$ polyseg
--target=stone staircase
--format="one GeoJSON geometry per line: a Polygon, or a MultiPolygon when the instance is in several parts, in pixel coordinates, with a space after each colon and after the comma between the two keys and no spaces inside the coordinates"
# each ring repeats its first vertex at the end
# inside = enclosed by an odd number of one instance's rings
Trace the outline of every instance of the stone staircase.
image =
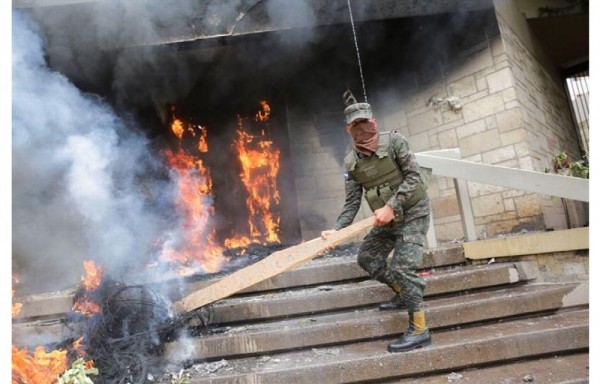
{"type": "MultiPolygon", "coordinates": [[[[408,325],[406,312],[378,311],[377,304],[391,298],[391,291],[380,283],[370,280],[356,264],[355,257],[322,258],[214,304],[214,325],[209,332],[176,340],[166,346],[165,361],[181,364],[187,362],[191,383],[340,383],[363,382],[426,383],[468,382],[473,383],[519,383],[534,380],[539,383],[583,383],[589,380],[588,352],[589,346],[588,285],[580,283],[547,284],[539,283],[535,262],[506,262],[481,265],[467,265],[458,247],[427,252],[423,267],[428,285],[425,294],[425,311],[434,342],[431,346],[404,353],[387,353],[386,345],[397,338],[408,325]]],[[[199,289],[190,284],[189,290],[199,289]]]]}
{"type": "MultiPolygon", "coordinates": [[[[236,295],[213,304],[214,319],[211,328],[195,334],[194,323],[189,324],[188,335],[166,344],[163,359],[176,373],[183,365],[191,383],[350,383],[354,382],[401,383],[520,383],[584,383],[589,381],[589,347],[588,284],[579,282],[550,284],[541,282],[536,263],[531,261],[503,262],[475,265],[464,259],[461,245],[426,251],[422,271],[428,283],[425,293],[425,309],[433,340],[432,346],[403,353],[387,353],[387,344],[398,338],[407,326],[407,313],[399,311],[378,311],[378,304],[393,297],[391,290],[368,277],[357,264],[355,256],[322,257],[252,287],[236,295]]],[[[65,319],[74,299],[71,291],[28,297],[13,327],[13,339],[37,343],[36,334],[46,342],[59,341],[82,334],[78,324],[65,319]]],[[[173,300],[211,284],[215,279],[174,284],[170,295],[173,300]]]]}

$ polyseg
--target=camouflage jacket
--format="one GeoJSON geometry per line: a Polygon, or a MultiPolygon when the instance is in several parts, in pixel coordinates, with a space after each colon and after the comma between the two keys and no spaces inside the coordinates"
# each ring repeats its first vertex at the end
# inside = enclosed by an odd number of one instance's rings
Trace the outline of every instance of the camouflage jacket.
{"type": "MultiPolygon", "coordinates": [[[[394,152],[396,160],[400,170],[404,176],[404,181],[400,184],[396,193],[387,203],[393,208],[397,216],[402,216],[405,222],[424,216],[430,213],[430,202],[427,196],[422,199],[415,205],[406,211],[402,211],[402,205],[414,192],[417,187],[422,181],[422,175],[414,154],[410,149],[406,138],[398,132],[391,132],[390,143],[391,148],[394,152]]],[[[345,178],[345,203],[343,208],[334,225],[334,229],[339,230],[351,224],[360,208],[363,192],[362,186],[351,177],[350,173],[346,169],[345,178]]]]}

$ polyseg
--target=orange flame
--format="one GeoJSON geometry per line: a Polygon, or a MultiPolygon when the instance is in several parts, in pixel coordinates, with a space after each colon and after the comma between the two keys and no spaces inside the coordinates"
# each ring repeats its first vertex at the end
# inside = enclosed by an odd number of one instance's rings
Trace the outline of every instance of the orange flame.
{"type": "Polygon", "coordinates": [[[248,245],[252,242],[249,238],[242,236],[237,235],[231,238],[226,239],[224,242],[225,247],[227,248],[231,248],[244,247],[248,245]]]}
{"type": "Polygon", "coordinates": [[[88,317],[101,312],[101,308],[97,303],[92,302],[85,298],[77,301],[73,306],[72,310],[80,313],[88,317]]]}
{"type": "MultiPolygon", "coordinates": [[[[13,301],[12,306],[12,316],[13,318],[17,316],[20,312],[22,307],[22,303],[14,303],[13,301]]],[[[15,290],[16,289],[12,289],[12,296],[14,299],[15,290]]]]}
{"type": "MultiPolygon", "coordinates": [[[[215,242],[216,230],[212,222],[214,211],[212,191],[213,187],[210,170],[198,155],[193,155],[184,151],[182,144],[177,151],[168,150],[164,152],[167,163],[177,174],[178,195],[176,205],[183,219],[181,231],[182,235],[175,245],[164,242],[161,259],[180,265],[180,274],[187,274],[199,266],[210,272],[217,272],[227,259],[222,253],[224,249],[215,242]]],[[[242,119],[238,117],[238,136],[234,144],[242,169],[240,176],[248,193],[246,204],[249,210],[249,236],[236,235],[224,241],[224,247],[230,248],[246,246],[255,240],[263,243],[279,241],[280,218],[274,211],[280,200],[276,179],[279,171],[279,150],[273,147],[273,142],[265,137],[265,128],[259,137],[252,136],[243,129],[242,119]]],[[[177,118],[172,107],[172,118],[171,129],[180,140],[193,137],[197,140],[196,147],[199,153],[208,153],[207,134],[206,127],[186,123],[177,118]]],[[[266,125],[272,109],[264,99],[260,104],[260,109],[254,116],[255,121],[266,125]]]]}
{"type": "MultiPolygon", "coordinates": [[[[13,302],[12,305],[12,316],[13,318],[17,316],[20,312],[23,304],[21,303],[17,303],[13,302]]],[[[19,283],[19,278],[13,275],[12,279],[13,281],[13,286],[19,283]]],[[[14,296],[16,291],[15,288],[12,288],[12,297],[14,301],[14,296]]]]}
{"type": "Polygon", "coordinates": [[[74,304],[72,310],[83,314],[86,316],[91,316],[94,314],[101,312],[101,307],[97,304],[91,301],[88,297],[88,293],[92,292],[98,288],[102,280],[103,274],[102,268],[93,261],[89,260],[90,261],[84,261],[84,268],[86,272],[86,275],[81,277],[81,281],[85,292],[74,304]]]}
{"type": "Polygon", "coordinates": [[[204,127],[200,127],[200,132],[201,130],[200,137],[198,143],[198,149],[201,153],[205,153],[208,152],[208,147],[206,139],[207,135],[207,129],[204,127]]]}
{"type": "Polygon", "coordinates": [[[83,262],[86,273],[85,277],[82,276],[81,279],[83,286],[87,291],[92,291],[98,288],[101,282],[103,274],[102,268],[98,266],[93,260],[88,260],[83,262]]]}
{"type": "Polygon", "coordinates": [[[180,139],[183,137],[184,130],[183,123],[182,121],[178,119],[174,119],[173,124],[172,122],[171,128],[174,134],[180,139]]]}
{"type": "Polygon", "coordinates": [[[73,342],[72,347],[73,345],[73,350],[75,350],[78,356],[83,356],[86,354],[84,346],[82,345],[83,337],[83,336],[73,342]]]}
{"type": "MultiPolygon", "coordinates": [[[[246,202],[250,215],[248,222],[250,229],[250,236],[254,239],[262,239],[267,242],[279,242],[280,219],[273,209],[280,203],[280,197],[277,187],[277,178],[279,171],[280,150],[273,148],[273,142],[265,137],[265,130],[263,129],[260,137],[253,136],[244,131],[242,119],[238,117],[238,138],[234,143],[242,169],[240,177],[248,193],[246,202]]],[[[266,122],[270,114],[270,107],[265,101],[261,101],[262,110],[256,114],[256,121],[266,122]]]]}
{"type": "Polygon", "coordinates": [[[38,346],[31,355],[26,349],[20,349],[12,345],[12,384],[19,384],[25,383],[30,384],[51,384],[56,382],[59,377],[67,368],[68,359],[67,358],[67,352],[63,350],[54,350],[47,353],[43,347],[38,346]]]}
{"type": "Polygon", "coordinates": [[[255,121],[261,122],[265,122],[268,121],[270,114],[270,107],[265,100],[262,100],[261,102],[260,100],[261,110],[259,110],[255,116],[255,121]]]}
{"type": "MultiPolygon", "coordinates": [[[[82,336],[73,342],[72,347],[72,348],[75,352],[77,356],[82,358],[86,356],[87,354],[85,347],[82,343],[84,337],[82,336]]],[[[94,368],[94,361],[92,360],[86,360],[84,363],[85,369],[89,369],[94,368]]]]}
{"type": "MultiPolygon", "coordinates": [[[[189,274],[191,267],[198,265],[210,272],[217,272],[225,260],[222,247],[217,246],[214,239],[215,233],[211,226],[210,220],[214,214],[214,208],[212,204],[212,181],[209,169],[204,164],[200,158],[186,153],[180,148],[177,152],[165,151],[168,165],[177,173],[178,196],[177,203],[179,211],[183,218],[183,238],[179,246],[165,246],[162,253],[162,258],[167,261],[180,264],[184,267],[180,270],[180,274],[189,274]]],[[[208,148],[206,140],[207,132],[205,128],[200,127],[201,131],[198,146],[199,152],[207,152],[208,148]]]]}

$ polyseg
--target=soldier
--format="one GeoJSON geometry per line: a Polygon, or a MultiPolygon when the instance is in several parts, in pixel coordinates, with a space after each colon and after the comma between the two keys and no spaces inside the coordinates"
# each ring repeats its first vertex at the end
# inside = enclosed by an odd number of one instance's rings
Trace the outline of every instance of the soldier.
{"type": "Polygon", "coordinates": [[[372,117],[371,106],[367,103],[358,103],[348,90],[343,96],[347,106],[344,111],[347,125],[346,129],[352,138],[353,148],[345,158],[345,203],[333,229],[322,232],[321,237],[325,238],[335,231],[344,228],[352,223],[359,209],[364,190],[365,198],[374,214],[374,227],[365,238],[358,252],[358,263],[373,278],[389,286],[396,294],[392,300],[380,305],[380,310],[407,309],[409,316],[409,326],[401,338],[388,345],[388,352],[402,352],[431,344],[431,337],[425,321],[425,316],[422,306],[425,280],[415,272],[422,261],[423,249],[430,218],[430,204],[424,178],[405,137],[397,132],[378,132],[376,120],[372,117]],[[386,259],[393,249],[393,254],[389,265],[386,259]]]}

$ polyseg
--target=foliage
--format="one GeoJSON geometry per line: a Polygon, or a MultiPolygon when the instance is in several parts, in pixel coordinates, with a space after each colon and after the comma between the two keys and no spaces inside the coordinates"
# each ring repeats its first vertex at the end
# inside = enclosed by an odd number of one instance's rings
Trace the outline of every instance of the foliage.
{"type": "MultiPolygon", "coordinates": [[[[553,171],[558,174],[577,177],[589,179],[589,163],[585,160],[571,161],[565,151],[555,156],[552,160],[553,171]]],[[[549,172],[549,170],[547,169],[544,171],[549,172]]]]}
{"type": "Polygon", "coordinates": [[[82,358],[79,358],[72,363],[72,367],[66,371],[59,379],[56,384],[94,384],[92,380],[87,375],[98,375],[98,368],[86,368],[86,364],[82,358]]]}

